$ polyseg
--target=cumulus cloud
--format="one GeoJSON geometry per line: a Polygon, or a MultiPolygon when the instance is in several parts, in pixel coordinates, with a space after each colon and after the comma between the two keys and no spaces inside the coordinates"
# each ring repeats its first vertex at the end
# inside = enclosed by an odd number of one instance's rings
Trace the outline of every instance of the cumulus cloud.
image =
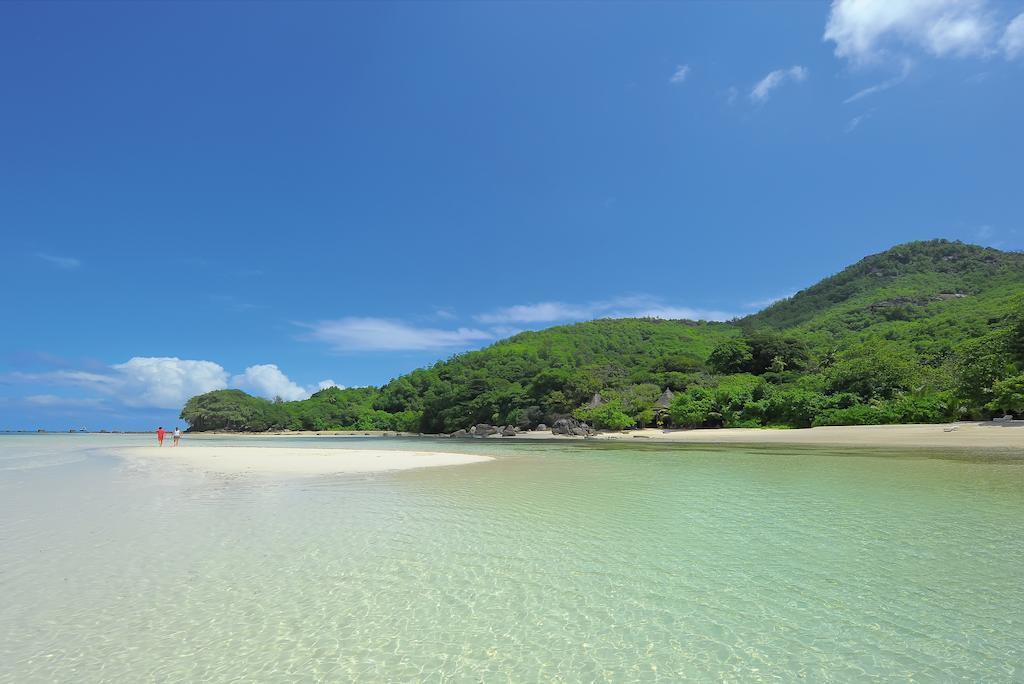
{"type": "Polygon", "coordinates": [[[110,388],[122,402],[130,406],[144,406],[162,408],[178,408],[191,396],[227,387],[228,373],[219,365],[211,361],[179,359],[175,357],[134,357],[127,362],[112,366],[115,384],[110,388]]]}
{"type": "Polygon", "coordinates": [[[275,364],[260,364],[246,368],[244,372],[233,377],[231,383],[235,387],[254,395],[269,398],[279,397],[286,401],[293,401],[308,398],[312,392],[302,387],[288,378],[275,364]]]}
{"type": "Polygon", "coordinates": [[[231,386],[235,387],[253,395],[271,399],[279,397],[286,401],[294,401],[308,398],[315,392],[332,387],[345,388],[331,379],[323,380],[311,387],[304,387],[293,381],[275,364],[258,364],[246,368],[242,373],[234,375],[231,380],[231,386]]]}
{"type": "Polygon", "coordinates": [[[479,329],[462,327],[454,329],[420,327],[396,320],[366,317],[346,317],[335,320],[326,320],[311,324],[299,324],[311,331],[302,338],[326,343],[337,352],[366,351],[424,351],[456,348],[495,338],[492,333],[479,329]]]}
{"type": "Polygon", "coordinates": [[[1016,16],[1007,26],[1000,41],[1000,46],[1004,53],[1006,59],[1012,60],[1020,57],[1024,57],[1024,12],[1016,16]]]}
{"type": "Polygon", "coordinates": [[[77,268],[81,265],[81,261],[79,259],[71,257],[59,256],[43,253],[37,253],[36,256],[41,259],[58,268],[68,270],[77,268]]]}
{"type": "Polygon", "coordinates": [[[690,66],[683,64],[685,65],[678,65],[675,71],[669,79],[669,83],[676,85],[684,83],[686,80],[690,71],[690,66]]]}
{"type": "Polygon", "coordinates": [[[835,43],[835,55],[858,65],[877,63],[907,49],[922,50],[936,57],[984,55],[990,52],[997,26],[985,0],[834,0],[823,38],[835,43]]]}
{"type": "Polygon", "coordinates": [[[787,69],[781,69],[775,70],[769,73],[758,82],[750,92],[750,98],[756,102],[763,102],[767,100],[771,92],[788,81],[799,82],[805,81],[808,75],[808,71],[804,66],[796,65],[787,69]]]}

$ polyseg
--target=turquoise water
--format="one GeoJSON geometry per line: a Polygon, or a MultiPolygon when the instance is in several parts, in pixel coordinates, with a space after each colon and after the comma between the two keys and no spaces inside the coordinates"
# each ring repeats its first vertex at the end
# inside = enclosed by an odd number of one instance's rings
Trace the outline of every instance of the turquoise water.
{"type": "MultiPolygon", "coordinates": [[[[987,455],[697,447],[408,440],[336,440],[334,448],[437,448],[495,455],[488,463],[385,474],[276,480],[212,475],[122,463],[106,450],[142,437],[0,435],[0,680],[13,682],[258,681],[547,681],[812,680],[1023,681],[1024,665],[1024,453],[987,455]]],[[[324,445],[324,441],[274,440],[273,444],[324,445]]]]}

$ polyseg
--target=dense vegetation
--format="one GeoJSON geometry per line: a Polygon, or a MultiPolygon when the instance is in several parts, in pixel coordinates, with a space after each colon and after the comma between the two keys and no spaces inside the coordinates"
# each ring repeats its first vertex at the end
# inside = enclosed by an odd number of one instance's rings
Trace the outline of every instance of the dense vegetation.
{"type": "Polygon", "coordinates": [[[608,429],[664,423],[682,427],[839,425],[945,421],[1024,412],[1024,255],[946,241],[908,243],[870,257],[757,314],[727,323],[634,319],[600,320],[526,333],[394,379],[381,388],[327,389],[299,402],[271,402],[231,389],[193,397],[181,412],[194,430],[363,429],[448,432],[481,422],[529,427],[572,414],[608,429]],[[676,393],[668,410],[656,410],[655,403],[666,387],[676,393]],[[597,392],[604,403],[587,406],[597,392]]]}

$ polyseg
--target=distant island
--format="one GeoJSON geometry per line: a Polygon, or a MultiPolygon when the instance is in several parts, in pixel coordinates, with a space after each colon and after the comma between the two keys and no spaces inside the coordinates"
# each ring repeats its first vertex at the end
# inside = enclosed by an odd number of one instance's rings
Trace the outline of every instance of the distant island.
{"type": "Polygon", "coordinates": [[[236,390],[218,390],[191,398],[180,413],[192,431],[377,430],[448,434],[482,424],[525,430],[559,422],[615,430],[653,426],[699,428],[786,427],[928,423],[989,418],[1024,412],[1024,254],[941,240],[906,243],[868,257],[813,286],[752,315],[727,322],[645,319],[604,319],[519,334],[481,350],[466,353],[396,378],[380,388],[325,389],[302,401],[271,401],[236,390]]]}

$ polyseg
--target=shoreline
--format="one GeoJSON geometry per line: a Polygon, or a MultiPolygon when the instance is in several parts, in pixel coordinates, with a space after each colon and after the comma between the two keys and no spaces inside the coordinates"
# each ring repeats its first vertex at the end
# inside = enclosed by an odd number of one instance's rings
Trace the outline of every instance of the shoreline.
{"type": "MultiPolygon", "coordinates": [[[[518,433],[514,438],[498,436],[455,438],[460,444],[478,439],[514,441],[551,440],[636,441],[685,444],[812,445],[843,447],[927,447],[1024,449],[1024,421],[972,421],[955,423],[837,426],[789,429],[752,428],[667,429],[651,428],[622,431],[604,431],[588,437],[553,435],[550,431],[518,433]]],[[[329,438],[378,437],[395,438],[454,439],[445,434],[426,434],[385,431],[332,432],[326,431],[295,431],[289,432],[247,433],[221,432],[186,433],[186,439],[192,440],[207,437],[312,437],[329,438]]]]}
{"type": "Polygon", "coordinates": [[[1011,423],[984,423],[964,422],[941,424],[908,424],[886,425],[830,426],[796,429],[730,428],[695,430],[681,430],[644,429],[621,433],[600,433],[590,439],[622,442],[630,440],[659,443],[692,444],[728,444],[889,448],[1018,449],[1024,451],[1024,420],[1011,423]]]}

